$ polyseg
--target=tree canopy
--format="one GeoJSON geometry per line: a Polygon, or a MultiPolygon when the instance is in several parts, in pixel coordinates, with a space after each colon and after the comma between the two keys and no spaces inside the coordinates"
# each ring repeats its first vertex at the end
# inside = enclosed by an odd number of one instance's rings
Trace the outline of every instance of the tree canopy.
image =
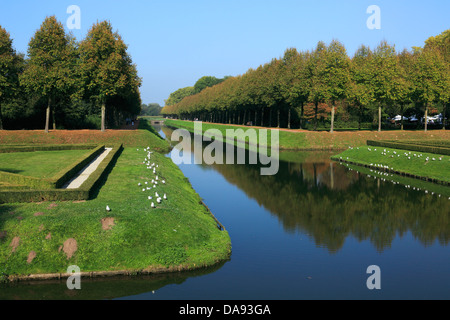
{"type": "MultiPolygon", "coordinates": [[[[319,41],[313,50],[300,52],[294,48],[287,49],[282,57],[273,59],[255,69],[250,69],[242,75],[228,78],[218,83],[194,92],[173,103],[167,103],[161,113],[171,117],[237,124],[247,124],[251,122],[255,125],[285,127],[297,126],[317,130],[320,122],[327,125],[332,133],[335,126],[335,114],[339,122],[357,118],[357,127],[361,129],[363,120],[377,126],[379,130],[392,124],[386,119],[400,113],[408,112],[418,116],[427,112],[427,108],[423,108],[424,104],[433,105],[433,110],[443,110],[445,120],[446,112],[445,106],[449,104],[449,46],[450,30],[438,35],[427,40],[423,49],[419,48],[397,52],[394,45],[382,40],[374,50],[364,45],[360,46],[353,57],[349,57],[344,45],[335,39],[328,44],[319,41]]],[[[203,76],[198,82],[205,83],[212,78],[203,76]]],[[[420,122],[412,124],[418,128],[420,125],[427,127],[427,123],[420,122]]]]}
{"type": "Polygon", "coordinates": [[[106,21],[95,23],[80,43],[70,34],[66,33],[62,24],[54,15],[46,18],[30,40],[26,57],[22,54],[17,54],[12,46],[12,40],[7,31],[0,27],[0,128],[5,124],[7,128],[42,128],[41,122],[45,114],[45,131],[49,131],[49,124],[53,121],[53,128],[105,128],[107,122],[112,126],[118,126],[126,117],[139,115],[141,108],[141,102],[139,88],[141,84],[137,69],[127,51],[127,47],[118,33],[113,31],[111,24],[106,21]],[[103,106],[112,112],[106,117],[103,111],[101,121],[98,117],[103,106]]]}

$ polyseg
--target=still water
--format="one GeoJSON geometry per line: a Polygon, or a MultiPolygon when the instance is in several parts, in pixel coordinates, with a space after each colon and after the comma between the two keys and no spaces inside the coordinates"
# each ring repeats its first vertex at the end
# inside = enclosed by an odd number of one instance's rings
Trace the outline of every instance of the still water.
{"type": "MultiPolygon", "coordinates": [[[[301,153],[281,153],[279,172],[274,176],[260,176],[260,165],[204,165],[184,164],[178,165],[194,188],[229,233],[232,241],[232,253],[230,260],[208,269],[191,272],[145,277],[107,279],[83,282],[83,290],[69,293],[64,282],[30,284],[9,288],[8,297],[43,299],[160,299],[289,300],[314,299],[450,299],[450,188],[401,177],[381,176],[361,168],[349,167],[329,160],[332,153],[305,152],[301,153]],[[379,266],[381,289],[369,290],[366,283],[371,274],[367,274],[367,268],[373,265],[379,266]]],[[[172,130],[162,126],[159,134],[170,138],[172,130]]]]}

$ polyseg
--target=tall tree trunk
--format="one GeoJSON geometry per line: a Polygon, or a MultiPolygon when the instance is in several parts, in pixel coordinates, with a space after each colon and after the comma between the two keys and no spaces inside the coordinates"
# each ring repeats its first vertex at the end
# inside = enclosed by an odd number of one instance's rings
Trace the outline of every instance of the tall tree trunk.
{"type": "Polygon", "coordinates": [[[330,132],[333,133],[334,131],[334,123],[335,111],[335,107],[334,102],[331,109],[331,125],[330,132]]]}
{"type": "Polygon", "coordinates": [[[272,127],[272,108],[269,108],[269,127],[272,127]]]}
{"type": "Polygon", "coordinates": [[[318,130],[317,129],[317,122],[318,118],[317,120],[318,112],[318,102],[315,102],[315,113],[314,120],[315,118],[314,123],[314,131],[318,130]]]}
{"type": "Polygon", "coordinates": [[[401,108],[401,129],[403,132],[404,128],[404,123],[403,119],[404,115],[404,107],[402,103],[401,108]]]}
{"type": "Polygon", "coordinates": [[[302,129],[302,125],[304,113],[304,104],[305,103],[301,102],[301,108],[300,121],[300,125],[299,123],[300,129],[302,129]]]}
{"type": "Polygon", "coordinates": [[[46,115],[45,132],[48,133],[49,131],[49,123],[50,119],[51,103],[51,97],[49,97],[48,100],[48,105],[46,111],[46,115]]]}
{"type": "MultiPolygon", "coordinates": [[[[443,108],[443,113],[442,111],[443,119],[443,130],[446,130],[446,117],[447,105],[448,104],[444,103],[443,108]]],[[[1,120],[1,109],[0,111],[0,122],[1,120]]]]}
{"type": "Polygon", "coordinates": [[[381,132],[381,121],[382,115],[381,117],[382,112],[381,107],[381,103],[379,104],[378,113],[378,132],[381,132]]]}
{"type": "Polygon", "coordinates": [[[261,111],[261,127],[264,127],[264,106],[261,111]]]}
{"type": "Polygon", "coordinates": [[[106,114],[106,110],[105,101],[102,101],[101,110],[101,131],[104,132],[106,131],[105,124],[106,119],[105,118],[106,114]]]}
{"type": "Polygon", "coordinates": [[[425,132],[427,132],[428,122],[428,103],[426,103],[425,108],[425,132]]]}
{"type": "Polygon", "coordinates": [[[358,130],[361,130],[362,114],[362,104],[360,104],[359,109],[360,112],[359,113],[358,128],[358,130]]]}
{"type": "Polygon", "coordinates": [[[288,129],[291,129],[291,109],[289,106],[288,115],[288,129]]]}
{"type": "Polygon", "coordinates": [[[280,107],[278,107],[277,110],[277,128],[280,128],[280,107]]]}
{"type": "Polygon", "coordinates": [[[55,115],[55,111],[53,107],[52,113],[51,111],[53,126],[53,130],[56,130],[56,126],[55,115]]]}
{"type": "MultiPolygon", "coordinates": [[[[0,130],[3,130],[2,113],[1,104],[0,106],[0,130]]],[[[444,127],[445,129],[445,126],[444,127]]]]}
{"type": "Polygon", "coordinates": [[[254,113],[255,117],[254,122],[254,126],[256,126],[257,120],[257,111],[255,108],[254,113]]]}

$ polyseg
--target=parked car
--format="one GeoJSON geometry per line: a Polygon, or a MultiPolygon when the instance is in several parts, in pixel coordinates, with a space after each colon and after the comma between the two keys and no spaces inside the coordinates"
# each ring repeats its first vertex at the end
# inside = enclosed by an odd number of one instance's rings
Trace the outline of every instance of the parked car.
{"type": "MultiPolygon", "coordinates": [[[[396,121],[401,121],[402,118],[401,115],[398,115],[393,118],[395,122],[396,121]]],[[[406,121],[410,118],[403,116],[403,120],[406,121]]]]}

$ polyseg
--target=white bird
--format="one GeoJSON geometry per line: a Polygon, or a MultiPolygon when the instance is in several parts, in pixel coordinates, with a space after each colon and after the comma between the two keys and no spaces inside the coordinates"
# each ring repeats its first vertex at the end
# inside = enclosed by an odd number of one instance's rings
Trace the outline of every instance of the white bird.
{"type": "Polygon", "coordinates": [[[155,193],[155,197],[159,197],[158,193],[156,191],[155,193]]]}
{"type": "Polygon", "coordinates": [[[153,208],[155,208],[155,205],[153,201],[151,204],[152,209],[153,208]]]}
{"type": "Polygon", "coordinates": [[[165,184],[165,180],[162,180],[162,183],[165,184]]]}
{"type": "Polygon", "coordinates": [[[138,186],[141,186],[141,183],[138,183],[138,186]]]}
{"type": "Polygon", "coordinates": [[[152,200],[152,196],[148,196],[148,199],[151,200],[152,200]]]}
{"type": "Polygon", "coordinates": [[[147,190],[144,188],[141,190],[144,192],[147,190]]]}
{"type": "Polygon", "coordinates": [[[165,193],[163,196],[164,201],[165,200],[167,200],[167,197],[165,193]]]}
{"type": "Polygon", "coordinates": [[[107,205],[106,208],[107,211],[111,211],[110,207],[107,205]]]}
{"type": "Polygon", "coordinates": [[[158,197],[157,200],[158,203],[161,203],[161,198],[158,197]]]}

